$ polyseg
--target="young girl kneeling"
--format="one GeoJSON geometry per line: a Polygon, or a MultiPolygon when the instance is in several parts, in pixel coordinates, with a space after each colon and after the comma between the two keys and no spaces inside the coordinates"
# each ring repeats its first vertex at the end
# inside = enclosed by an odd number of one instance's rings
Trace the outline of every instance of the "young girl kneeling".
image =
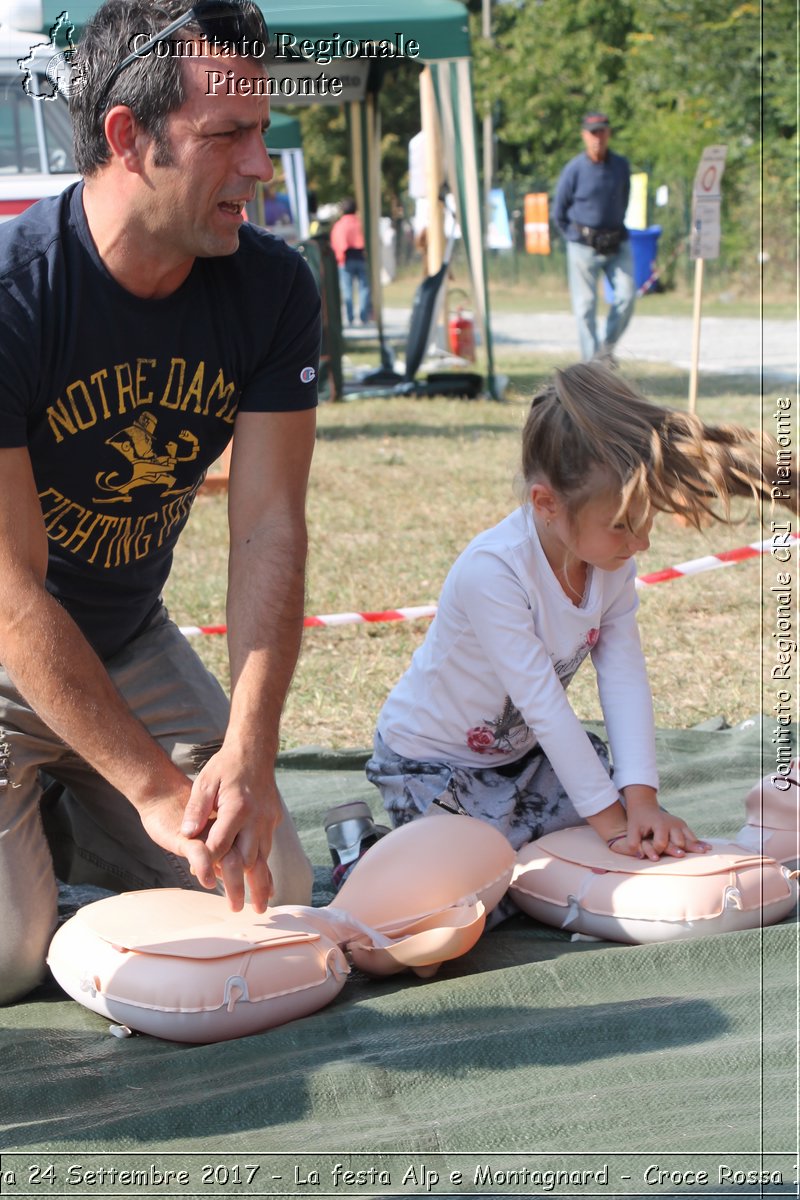
{"type": "Polygon", "coordinates": [[[706,428],[696,417],[651,405],[610,369],[591,363],[570,366],[534,397],[521,440],[525,503],[493,528],[476,537],[454,564],[445,582],[436,615],[424,641],[381,711],[367,777],[377,785],[395,826],[424,814],[433,803],[489,821],[504,833],[515,849],[554,830],[588,822],[616,853],[653,859],[708,849],[684,822],[659,806],[652,702],[636,622],[635,553],[646,550],[655,511],[679,514],[698,529],[710,516],[727,522],[731,495],[768,495],[762,469],[762,439],[739,427],[706,428]],[[586,656],[592,658],[613,762],[613,782],[605,745],[583,728],[568,702],[566,689],[586,656]]]}

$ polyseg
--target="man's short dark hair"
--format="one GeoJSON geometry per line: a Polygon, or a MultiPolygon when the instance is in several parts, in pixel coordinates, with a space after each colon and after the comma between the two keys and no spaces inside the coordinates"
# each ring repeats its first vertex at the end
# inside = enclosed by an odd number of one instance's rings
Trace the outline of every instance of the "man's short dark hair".
{"type": "Polygon", "coordinates": [[[118,104],[128,105],[142,128],[156,143],[156,162],[166,166],[171,160],[171,151],[166,133],[166,120],[169,114],[181,107],[186,97],[182,80],[180,60],[172,56],[159,57],[150,55],[131,65],[120,75],[101,103],[102,92],[112,71],[130,52],[133,39],[140,35],[152,36],[185,8],[179,0],[167,0],[157,8],[150,0],[107,0],[87,23],[78,47],[79,67],[83,84],[70,98],[75,158],[78,171],[85,176],[91,176],[110,159],[110,151],[104,131],[104,117],[111,107],[118,104]]]}
{"type": "MultiPolygon", "coordinates": [[[[155,142],[155,165],[170,165],[173,157],[166,126],[169,115],[181,107],[187,98],[182,71],[182,55],[150,53],[126,67],[105,93],[109,77],[137,45],[153,36],[187,10],[187,0],[106,0],[86,25],[78,47],[78,64],[82,85],[70,97],[76,169],[85,176],[92,175],[110,160],[110,151],[104,131],[105,114],[116,105],[128,105],[142,130],[155,142]]],[[[203,37],[198,25],[189,24],[179,31],[179,38],[203,37]]]]}

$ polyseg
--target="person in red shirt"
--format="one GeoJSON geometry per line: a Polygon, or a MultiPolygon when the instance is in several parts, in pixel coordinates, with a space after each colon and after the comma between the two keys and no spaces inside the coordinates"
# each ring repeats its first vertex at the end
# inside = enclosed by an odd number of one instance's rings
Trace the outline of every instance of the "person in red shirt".
{"type": "Polygon", "coordinates": [[[371,318],[371,296],[363,230],[355,201],[350,197],[342,202],[342,215],[331,228],[330,240],[339,268],[340,282],[345,304],[347,323],[352,325],[354,321],[354,307],[353,284],[357,285],[360,321],[366,325],[371,318]]]}

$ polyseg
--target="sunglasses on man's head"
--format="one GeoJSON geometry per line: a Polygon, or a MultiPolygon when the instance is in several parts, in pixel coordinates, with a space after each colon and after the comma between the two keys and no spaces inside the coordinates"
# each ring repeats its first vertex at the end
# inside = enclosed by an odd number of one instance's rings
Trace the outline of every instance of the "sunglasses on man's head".
{"type": "Polygon", "coordinates": [[[127,56],[112,72],[102,90],[100,100],[104,100],[119,76],[128,66],[152,52],[157,45],[168,40],[174,33],[193,23],[199,27],[203,36],[213,45],[225,45],[230,51],[253,54],[255,48],[256,53],[264,54],[269,43],[269,34],[265,20],[256,5],[246,0],[200,0],[194,5],[127,56]],[[260,49],[256,44],[261,43],[260,49]]]}

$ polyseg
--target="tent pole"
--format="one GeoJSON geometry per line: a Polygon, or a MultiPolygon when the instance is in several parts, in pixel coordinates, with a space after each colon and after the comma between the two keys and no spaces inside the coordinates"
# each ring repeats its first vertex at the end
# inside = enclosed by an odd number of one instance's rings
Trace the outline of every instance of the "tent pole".
{"type": "Polygon", "coordinates": [[[420,91],[421,123],[424,136],[428,208],[427,241],[427,272],[429,276],[434,275],[440,268],[444,260],[445,248],[444,225],[444,209],[441,196],[444,179],[441,134],[436,108],[431,68],[426,66],[420,74],[420,91]]]}
{"type": "MultiPolygon", "coordinates": [[[[489,229],[491,214],[490,196],[493,178],[493,122],[491,106],[487,104],[483,119],[483,173],[484,195],[484,213],[485,229],[489,229]]],[[[482,0],[482,36],[490,46],[492,42],[491,17],[491,0],[482,0]]]]}

